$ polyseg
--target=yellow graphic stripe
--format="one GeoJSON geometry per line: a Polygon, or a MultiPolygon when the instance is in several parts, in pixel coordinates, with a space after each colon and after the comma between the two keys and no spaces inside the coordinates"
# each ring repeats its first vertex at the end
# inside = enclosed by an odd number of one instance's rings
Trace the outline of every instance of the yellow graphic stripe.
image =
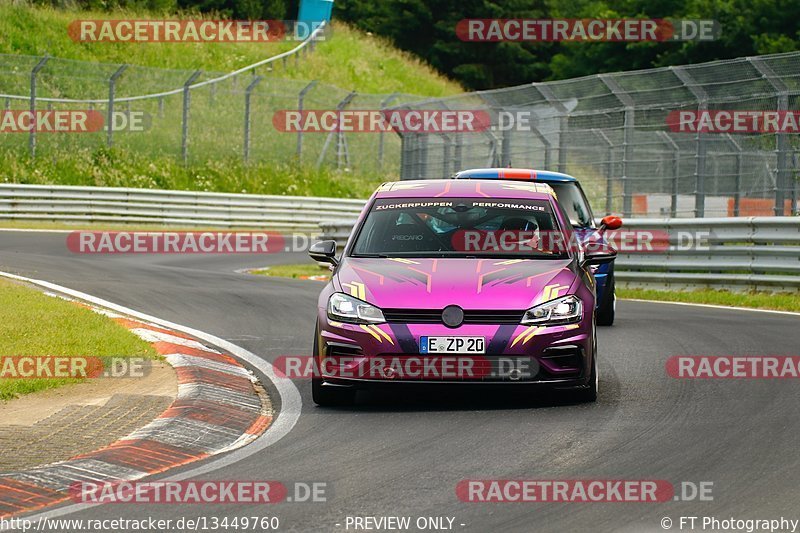
{"type": "Polygon", "coordinates": [[[389,260],[405,264],[419,264],[419,262],[413,261],[408,259],[400,258],[389,258],[389,260]]]}
{"type": "Polygon", "coordinates": [[[494,265],[509,265],[518,263],[526,261],[523,259],[510,259],[512,260],[508,260],[500,262],[494,263],[494,265]]]}
{"type": "Polygon", "coordinates": [[[542,302],[546,302],[554,299],[558,297],[562,291],[568,289],[568,286],[563,286],[556,284],[552,285],[549,285],[544,288],[542,296],[542,302]]]}
{"type": "MultiPolygon", "coordinates": [[[[510,347],[514,347],[517,343],[521,341],[529,334],[532,336],[536,331],[539,326],[529,326],[520,334],[515,338],[510,347]]],[[[527,340],[523,344],[528,341],[527,340]]]]}
{"type": "Polygon", "coordinates": [[[529,334],[526,336],[522,344],[524,345],[525,344],[532,338],[542,329],[544,329],[544,328],[540,326],[535,329],[529,334]]]}
{"type": "Polygon", "coordinates": [[[394,345],[394,343],[390,335],[388,334],[376,325],[372,325],[368,327],[370,327],[389,342],[390,344],[394,345]]]}
{"type": "Polygon", "coordinates": [[[353,296],[362,300],[366,300],[365,293],[365,286],[362,282],[355,282],[349,283],[342,283],[342,286],[350,291],[351,296],[353,296]]]}
{"type": "Polygon", "coordinates": [[[370,326],[362,324],[360,327],[362,329],[366,332],[373,336],[376,340],[382,343],[383,341],[380,335],[379,335],[374,331],[370,328],[370,326]]]}

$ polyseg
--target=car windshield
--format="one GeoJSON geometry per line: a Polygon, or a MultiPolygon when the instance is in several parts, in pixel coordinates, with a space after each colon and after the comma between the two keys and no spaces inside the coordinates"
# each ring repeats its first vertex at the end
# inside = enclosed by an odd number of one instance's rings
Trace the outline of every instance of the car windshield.
{"type": "Polygon", "coordinates": [[[573,227],[593,227],[594,225],[590,208],[583,194],[575,181],[565,183],[550,183],[550,185],[556,192],[559,203],[567,215],[573,227]]]}
{"type": "Polygon", "coordinates": [[[549,202],[544,200],[469,198],[419,198],[409,199],[376,199],[359,232],[351,253],[353,257],[502,257],[553,259],[567,257],[563,246],[549,246],[554,239],[563,243],[563,237],[549,202]]]}

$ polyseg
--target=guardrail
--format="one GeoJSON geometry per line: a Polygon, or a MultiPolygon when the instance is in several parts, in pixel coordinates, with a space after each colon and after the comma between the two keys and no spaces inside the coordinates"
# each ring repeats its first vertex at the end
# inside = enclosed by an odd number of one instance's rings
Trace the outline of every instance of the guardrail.
{"type": "MultiPolygon", "coordinates": [[[[654,219],[626,219],[623,230],[669,232],[669,247],[649,252],[620,254],[615,263],[616,280],[623,286],[669,289],[706,288],[739,290],[800,291],[800,217],[743,217],[739,218],[654,219]]],[[[341,246],[349,236],[355,219],[321,223],[323,238],[336,239],[341,246]]]]}
{"type": "Polygon", "coordinates": [[[100,222],[118,224],[141,224],[252,228],[317,232],[320,221],[326,218],[344,219],[356,216],[365,204],[363,200],[306,197],[233,194],[124,188],[0,184],[0,220],[78,222],[100,222]]]}

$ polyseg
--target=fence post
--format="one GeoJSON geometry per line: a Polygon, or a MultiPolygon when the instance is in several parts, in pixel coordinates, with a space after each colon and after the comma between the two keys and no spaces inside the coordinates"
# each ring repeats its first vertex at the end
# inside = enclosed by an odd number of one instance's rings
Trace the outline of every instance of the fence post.
{"type": "MultiPolygon", "coordinates": [[[[443,173],[442,178],[446,178],[450,177],[450,172],[449,168],[451,160],[452,159],[451,154],[453,142],[452,138],[449,134],[442,133],[441,135],[443,143],[443,173]]],[[[454,169],[454,172],[459,170],[461,169],[454,169]]]]}
{"type": "MultiPolygon", "coordinates": [[[[379,133],[378,160],[378,169],[383,170],[384,150],[384,144],[385,140],[384,137],[385,133],[382,129],[379,133]]],[[[395,100],[398,96],[397,92],[391,94],[380,102],[380,109],[382,113],[391,101],[395,100]]]]}
{"type": "MultiPolygon", "coordinates": [[[[659,131],[658,134],[662,138],[666,145],[670,147],[672,151],[672,178],[671,189],[670,212],[670,216],[674,218],[677,216],[677,202],[679,173],[680,153],[680,148],[674,140],[664,131],[659,131]]],[[[738,210],[738,192],[736,204],[738,210]]]]}
{"type": "MultiPolygon", "coordinates": [[[[545,154],[544,165],[545,170],[551,170],[552,160],[552,142],[535,126],[531,123],[531,131],[543,145],[545,154]]],[[[532,165],[535,167],[538,165],[532,165]]]]}
{"type": "Polygon", "coordinates": [[[597,76],[606,86],[613,95],[625,106],[624,115],[623,146],[622,174],[621,179],[623,187],[623,216],[632,216],[632,199],[631,178],[630,174],[631,170],[631,163],[633,159],[635,124],[635,103],[631,97],[622,88],[612,76],[605,74],[601,74],[597,76]]]}
{"type": "Polygon", "coordinates": [[[189,77],[184,84],[183,89],[182,131],[182,157],[185,165],[188,161],[188,126],[190,103],[190,85],[202,74],[202,70],[198,70],[189,77]]]}
{"type": "MultiPolygon", "coordinates": [[[[35,116],[36,108],[36,84],[38,72],[43,69],[50,56],[44,56],[34,67],[31,72],[30,79],[30,113],[35,116]]],[[[32,128],[31,128],[29,140],[29,148],[31,157],[35,159],[36,147],[36,135],[35,120],[32,128]]]]}
{"type": "Polygon", "coordinates": [[[462,170],[463,164],[462,165],[463,157],[463,145],[464,135],[460,132],[455,134],[454,139],[454,143],[455,147],[454,152],[454,168],[458,170],[462,170]]]}
{"type": "MultiPolygon", "coordinates": [[[[789,179],[788,170],[788,154],[790,149],[786,132],[776,132],[776,141],[777,170],[775,184],[775,204],[774,211],[776,216],[784,215],[785,194],[788,188],[789,179]]],[[[782,118],[788,110],[788,104],[789,88],[763,58],[752,57],[746,58],[762,75],[770,84],[777,94],[777,111],[782,118]]],[[[793,198],[791,212],[796,211],[796,199],[793,198]]]]}
{"type": "MultiPolygon", "coordinates": [[[[317,84],[317,80],[313,80],[307,85],[302,89],[298,95],[298,111],[302,118],[302,114],[304,107],[304,100],[307,93],[317,84]]],[[[302,160],[303,140],[303,130],[301,127],[298,131],[296,154],[298,162],[302,160]]]]}
{"type": "Polygon", "coordinates": [[[730,133],[726,133],[726,137],[729,142],[737,151],[736,158],[736,175],[735,182],[734,203],[733,216],[738,217],[740,213],[740,204],[742,180],[743,164],[743,157],[742,153],[743,151],[741,146],[730,133]]]}
{"type": "Polygon", "coordinates": [[[407,134],[399,133],[401,140],[401,151],[400,174],[400,180],[406,180],[410,179],[410,164],[412,155],[411,152],[411,144],[410,139],[407,134]]]}
{"type": "MultiPolygon", "coordinates": [[[[706,162],[706,143],[705,134],[698,131],[695,140],[696,145],[695,158],[695,206],[694,213],[696,218],[701,218],[705,216],[705,184],[706,162]]],[[[702,113],[706,111],[708,107],[708,96],[705,90],[697,84],[686,70],[682,67],[669,67],[683,84],[694,96],[697,100],[698,106],[698,112],[702,113]]]]}
{"type": "Polygon", "coordinates": [[[568,129],[568,110],[554,94],[550,88],[546,84],[538,83],[533,83],[534,88],[536,88],[549,104],[555,108],[559,115],[559,146],[558,171],[563,173],[566,172],[567,160],[567,150],[566,133],[568,129]]]}
{"type": "MultiPolygon", "coordinates": [[[[340,131],[329,133],[324,144],[317,162],[317,168],[320,168],[328,149],[334,134],[337,134],[337,169],[341,168],[341,147],[343,132],[340,131]]],[[[337,118],[340,111],[341,111],[356,97],[357,93],[353,91],[346,96],[337,106],[337,118]]],[[[337,124],[337,130],[342,130],[340,129],[337,124]]],[[[349,155],[348,153],[347,158],[349,163],[349,155]]]]}
{"type": "Polygon", "coordinates": [[[116,83],[119,78],[128,67],[128,65],[124,64],[117,69],[111,76],[109,79],[109,94],[107,110],[107,146],[110,147],[113,145],[113,130],[114,106],[116,83]]]}
{"type": "Polygon", "coordinates": [[[592,129],[592,132],[602,140],[606,147],[606,159],[604,163],[606,182],[606,197],[605,208],[606,214],[611,214],[613,207],[612,203],[613,193],[612,168],[613,144],[604,132],[598,129],[592,129]]]}
{"type": "Polygon", "coordinates": [[[249,159],[250,143],[250,132],[251,122],[250,118],[251,102],[251,93],[262,79],[262,76],[256,76],[253,80],[247,87],[245,91],[244,131],[244,148],[243,158],[245,163],[247,163],[249,159]]]}

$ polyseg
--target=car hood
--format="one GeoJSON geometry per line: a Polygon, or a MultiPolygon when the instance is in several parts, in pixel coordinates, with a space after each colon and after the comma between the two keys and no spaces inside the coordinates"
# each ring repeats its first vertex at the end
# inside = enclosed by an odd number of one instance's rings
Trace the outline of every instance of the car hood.
{"type": "Polygon", "coordinates": [[[570,267],[571,260],[472,259],[370,258],[348,258],[343,260],[334,279],[334,288],[383,308],[441,309],[449,305],[458,305],[465,309],[523,310],[540,303],[568,293],[576,278],[570,267]]]}

